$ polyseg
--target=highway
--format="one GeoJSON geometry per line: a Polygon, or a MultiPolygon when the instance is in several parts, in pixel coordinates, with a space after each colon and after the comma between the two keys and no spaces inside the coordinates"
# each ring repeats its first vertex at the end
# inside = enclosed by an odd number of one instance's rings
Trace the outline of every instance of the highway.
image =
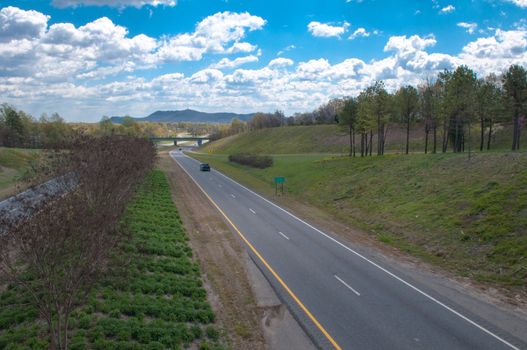
{"type": "MultiPolygon", "coordinates": [[[[454,300],[445,299],[442,295],[419,284],[411,277],[382,264],[351,244],[320,230],[213,169],[209,172],[201,172],[197,161],[178,151],[172,151],[171,156],[205,193],[227,222],[246,245],[249,253],[316,345],[325,349],[527,349],[527,344],[495,324],[476,315],[461,306],[454,300]]],[[[526,324],[518,324],[517,328],[527,330],[526,324]]]]}

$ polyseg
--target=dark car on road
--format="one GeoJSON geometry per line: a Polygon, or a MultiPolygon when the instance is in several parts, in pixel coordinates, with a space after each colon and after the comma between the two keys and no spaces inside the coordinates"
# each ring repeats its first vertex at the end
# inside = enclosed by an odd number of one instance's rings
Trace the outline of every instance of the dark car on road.
{"type": "Polygon", "coordinates": [[[200,171],[210,171],[210,165],[206,163],[202,163],[201,165],[200,163],[200,171]]]}

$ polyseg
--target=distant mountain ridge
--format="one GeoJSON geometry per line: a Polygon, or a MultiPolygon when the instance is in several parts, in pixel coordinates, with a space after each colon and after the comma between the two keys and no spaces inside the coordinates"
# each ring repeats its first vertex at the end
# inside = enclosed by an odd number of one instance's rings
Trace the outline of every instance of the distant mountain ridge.
{"type": "MultiPolygon", "coordinates": [[[[140,118],[133,118],[138,122],[159,122],[170,123],[183,122],[206,123],[230,123],[233,118],[237,118],[241,120],[248,120],[256,113],[240,114],[228,112],[224,112],[212,113],[202,112],[190,109],[184,109],[186,110],[164,111],[157,111],[146,117],[140,118]]],[[[122,123],[124,117],[115,116],[110,118],[113,123],[120,124],[122,123]]]]}

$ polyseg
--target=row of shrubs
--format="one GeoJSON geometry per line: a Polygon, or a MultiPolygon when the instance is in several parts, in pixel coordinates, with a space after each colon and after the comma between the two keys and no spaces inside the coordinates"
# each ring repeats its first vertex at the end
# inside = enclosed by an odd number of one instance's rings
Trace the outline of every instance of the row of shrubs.
{"type": "Polygon", "coordinates": [[[244,153],[235,154],[229,155],[229,161],[244,165],[262,169],[270,167],[273,165],[273,158],[269,156],[263,155],[257,155],[244,153]]]}

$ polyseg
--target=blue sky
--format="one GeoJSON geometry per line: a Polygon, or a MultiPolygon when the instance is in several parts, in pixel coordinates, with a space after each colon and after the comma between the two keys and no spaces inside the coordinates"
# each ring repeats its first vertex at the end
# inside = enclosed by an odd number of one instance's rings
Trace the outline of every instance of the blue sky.
{"type": "Polygon", "coordinates": [[[416,84],[444,69],[452,69],[461,64],[468,64],[481,76],[501,72],[513,63],[527,65],[527,0],[406,0],[400,1],[368,0],[302,1],[180,0],[21,0],[0,2],[0,102],[8,102],[37,116],[44,112],[58,112],[69,121],[98,121],[102,115],[124,115],[143,116],[159,109],[193,108],[208,111],[228,111],[243,112],[283,110],[288,114],[312,109],[334,97],[354,95],[377,79],[384,80],[391,91],[404,84],[416,84]]]}

